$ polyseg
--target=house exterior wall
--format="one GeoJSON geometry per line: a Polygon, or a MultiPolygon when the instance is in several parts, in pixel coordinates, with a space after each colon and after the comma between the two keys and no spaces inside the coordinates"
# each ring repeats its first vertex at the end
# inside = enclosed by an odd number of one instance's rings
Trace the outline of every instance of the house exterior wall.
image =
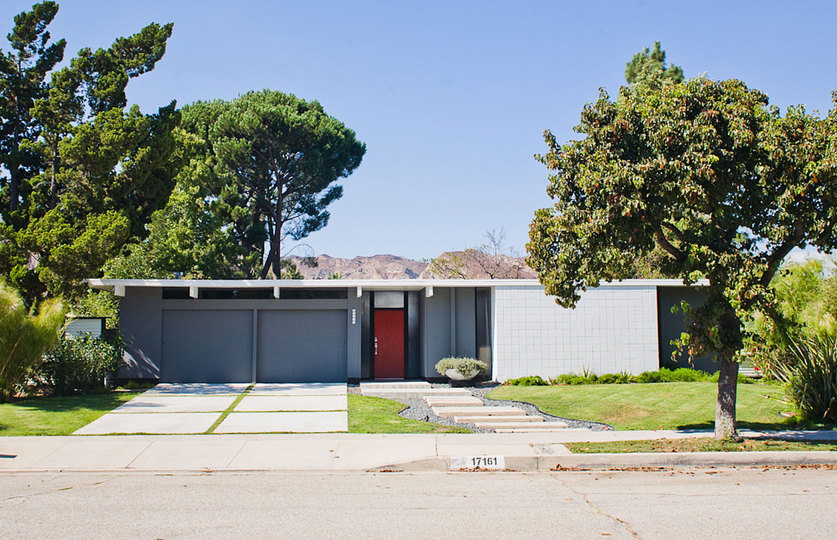
{"type": "Polygon", "coordinates": [[[122,378],[133,379],[160,379],[161,342],[162,334],[162,292],[160,288],[137,287],[128,287],[120,303],[120,329],[126,344],[124,358],[127,365],[117,375],[122,378]]]}
{"type": "Polygon", "coordinates": [[[421,322],[420,327],[422,339],[421,345],[422,363],[421,378],[437,378],[442,376],[435,371],[435,364],[444,357],[454,356],[475,357],[477,353],[475,288],[461,287],[457,288],[435,288],[432,297],[422,296],[421,322]]]}
{"type": "MultiPolygon", "coordinates": [[[[345,366],[345,378],[361,378],[361,300],[353,294],[342,300],[285,300],[265,299],[243,300],[233,299],[225,300],[203,299],[163,300],[161,287],[128,287],[121,301],[120,325],[123,337],[126,341],[125,357],[127,366],[119,371],[119,378],[144,379],[160,379],[168,370],[161,370],[163,359],[163,337],[170,341],[178,340],[179,344],[172,349],[176,354],[181,346],[186,352],[195,341],[193,334],[197,329],[177,335],[172,335],[169,328],[164,328],[163,315],[180,311],[197,313],[206,320],[205,324],[221,329],[225,328],[225,322],[239,319],[238,315],[259,319],[259,314],[287,310],[339,311],[345,319],[346,332],[337,332],[331,338],[326,331],[318,337],[322,340],[335,339],[345,344],[345,357],[341,366],[345,366]]],[[[249,326],[249,334],[245,337],[238,325],[225,336],[229,342],[241,344],[240,350],[248,349],[252,355],[252,343],[258,342],[258,336],[253,337],[252,330],[259,327],[259,323],[249,326]]],[[[215,355],[219,357],[208,362],[223,362],[222,355],[215,355]]],[[[251,367],[249,381],[253,378],[253,371],[251,367]]],[[[196,343],[193,348],[199,349],[201,345],[196,343]]],[[[258,363],[251,361],[249,365],[254,366],[258,363]]]]}
{"type": "Polygon", "coordinates": [[[500,381],[523,376],[536,375],[546,378],[587,369],[599,374],[626,371],[634,374],[659,369],[659,343],[657,329],[658,314],[656,289],[654,285],[614,286],[603,286],[585,291],[575,310],[562,308],[538,286],[500,286],[495,288],[493,296],[494,316],[494,379],[500,381]]]}
{"type": "MultiPolygon", "coordinates": [[[[450,285],[436,282],[404,291],[391,288],[379,295],[406,307],[406,378],[440,378],[433,367],[444,356],[476,356],[491,364],[490,378],[501,381],[527,375],[551,376],[588,369],[598,374],[625,371],[636,373],[664,366],[671,351],[669,342],[683,330],[682,315],[671,315],[670,308],[684,299],[696,305],[701,297],[701,291],[661,281],[608,284],[584,292],[575,311],[557,306],[537,282],[475,282],[474,286],[460,280],[450,285]]],[[[127,345],[125,357],[129,364],[119,375],[127,378],[164,379],[168,370],[162,364],[166,357],[192,357],[193,372],[201,365],[200,357],[208,357],[224,348],[206,345],[215,334],[224,334],[227,323],[241,315],[250,322],[228,328],[228,341],[243,344],[237,354],[251,357],[250,379],[260,371],[259,362],[267,350],[285,345],[314,358],[314,353],[304,348],[319,342],[330,357],[342,356],[343,365],[324,360],[332,376],[349,380],[372,379],[371,318],[379,283],[369,282],[357,297],[359,285],[347,285],[345,297],[305,297],[295,296],[279,299],[220,298],[206,293],[212,286],[190,285],[201,290],[200,298],[163,299],[162,286],[125,285],[121,306],[121,329],[127,345]],[[207,339],[189,326],[173,331],[169,326],[176,312],[195,312],[198,327],[210,328],[207,339]],[[319,324],[299,314],[308,310],[335,313],[345,318],[345,332],[337,330],[339,323],[319,324]],[[282,332],[264,321],[271,316],[285,326],[303,325],[298,331],[282,332]],[[276,333],[276,339],[265,339],[268,332],[276,333]],[[335,348],[327,347],[333,337],[335,348]]],[[[230,351],[207,361],[207,366],[219,373],[230,351]]],[[[318,283],[297,288],[328,288],[318,283]]],[[[241,289],[265,287],[244,283],[241,289]]],[[[282,355],[277,353],[271,362],[281,362],[282,355]]],[[[235,376],[242,379],[240,367],[235,369],[235,376]]],[[[323,370],[317,368],[306,377],[323,370]]],[[[236,356],[238,364],[246,363],[236,356]]]]}
{"type": "Polygon", "coordinates": [[[436,288],[432,297],[422,296],[422,311],[421,321],[422,339],[422,364],[421,377],[426,378],[432,378],[439,377],[434,368],[435,364],[441,359],[451,355],[451,297],[452,289],[436,288]]]}

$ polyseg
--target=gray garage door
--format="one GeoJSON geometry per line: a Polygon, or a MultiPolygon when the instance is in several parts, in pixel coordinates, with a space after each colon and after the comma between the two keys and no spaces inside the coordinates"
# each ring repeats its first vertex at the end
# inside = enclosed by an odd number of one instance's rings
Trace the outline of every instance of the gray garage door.
{"type": "Polygon", "coordinates": [[[252,367],[252,310],[165,310],[162,319],[162,356],[160,382],[250,382],[252,367]]]}
{"type": "Polygon", "coordinates": [[[257,380],[261,382],[345,382],[347,373],[347,310],[265,310],[258,313],[258,351],[257,380]]]}

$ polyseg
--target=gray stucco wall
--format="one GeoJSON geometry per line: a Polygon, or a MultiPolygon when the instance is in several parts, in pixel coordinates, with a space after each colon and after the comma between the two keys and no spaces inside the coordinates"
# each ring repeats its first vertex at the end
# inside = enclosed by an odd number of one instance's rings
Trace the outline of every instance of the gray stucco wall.
{"type": "Polygon", "coordinates": [[[451,296],[451,289],[444,289],[436,288],[432,297],[422,296],[422,320],[423,324],[422,355],[423,360],[421,376],[426,378],[439,377],[434,368],[436,362],[445,357],[450,356],[451,350],[450,300],[451,296]]]}
{"type": "Polygon", "coordinates": [[[120,302],[120,328],[126,347],[124,356],[127,366],[119,371],[118,376],[122,378],[151,379],[158,379],[160,375],[162,300],[162,293],[160,288],[129,287],[120,302]]]}
{"type": "Polygon", "coordinates": [[[455,355],[462,357],[476,357],[476,337],[475,290],[472,288],[461,288],[452,290],[455,296],[456,340],[456,346],[455,355]]]}
{"type": "Polygon", "coordinates": [[[453,356],[476,357],[476,328],[475,293],[473,288],[435,288],[433,297],[422,296],[422,354],[423,362],[421,376],[428,378],[441,377],[434,369],[436,363],[444,357],[453,356]]]}

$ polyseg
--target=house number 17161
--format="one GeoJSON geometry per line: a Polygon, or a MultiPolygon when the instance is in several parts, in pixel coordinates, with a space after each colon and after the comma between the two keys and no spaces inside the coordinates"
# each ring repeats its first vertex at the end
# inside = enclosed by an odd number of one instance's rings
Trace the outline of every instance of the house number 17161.
{"type": "Polygon", "coordinates": [[[505,469],[504,456],[465,456],[463,457],[451,457],[450,469],[476,469],[499,470],[505,469]]]}

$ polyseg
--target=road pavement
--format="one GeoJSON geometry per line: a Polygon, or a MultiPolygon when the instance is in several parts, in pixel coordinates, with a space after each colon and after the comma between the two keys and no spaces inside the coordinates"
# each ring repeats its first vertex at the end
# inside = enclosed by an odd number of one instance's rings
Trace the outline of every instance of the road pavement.
{"type": "Polygon", "coordinates": [[[837,477],[834,470],[819,468],[680,469],[653,472],[538,472],[528,473],[490,472],[360,473],[345,472],[171,473],[0,473],[0,525],[4,538],[340,538],[666,538],[832,538],[837,524],[837,477]]]}

